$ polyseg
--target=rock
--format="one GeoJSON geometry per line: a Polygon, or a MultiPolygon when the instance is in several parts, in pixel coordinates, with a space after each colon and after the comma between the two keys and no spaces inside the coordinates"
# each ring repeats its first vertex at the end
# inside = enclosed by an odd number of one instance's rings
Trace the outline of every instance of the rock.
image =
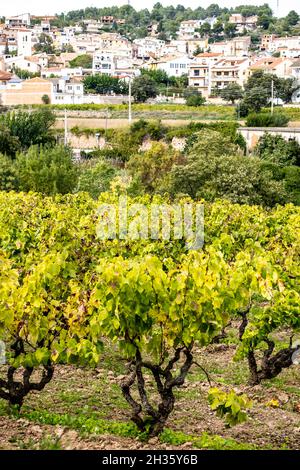
{"type": "Polygon", "coordinates": [[[153,445],[155,445],[159,443],[159,439],[156,437],[152,437],[154,438],[150,438],[148,441],[148,444],[153,445]]]}
{"type": "Polygon", "coordinates": [[[122,381],[122,380],[126,379],[127,376],[125,375],[120,375],[116,377],[117,382],[118,381],[122,381]]]}

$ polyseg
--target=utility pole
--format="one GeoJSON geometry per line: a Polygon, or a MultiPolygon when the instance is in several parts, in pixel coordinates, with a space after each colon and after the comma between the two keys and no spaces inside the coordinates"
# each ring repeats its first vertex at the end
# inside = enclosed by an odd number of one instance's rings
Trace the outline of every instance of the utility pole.
{"type": "Polygon", "coordinates": [[[274,81],[272,78],[271,87],[271,113],[273,116],[274,110],[274,81]]]}
{"type": "Polygon", "coordinates": [[[68,135],[67,118],[67,111],[65,107],[64,118],[64,145],[67,146],[68,142],[68,135]]]}
{"type": "Polygon", "coordinates": [[[131,78],[131,76],[129,76],[129,98],[128,115],[128,120],[130,125],[132,121],[132,106],[131,101],[132,95],[131,78]]]}

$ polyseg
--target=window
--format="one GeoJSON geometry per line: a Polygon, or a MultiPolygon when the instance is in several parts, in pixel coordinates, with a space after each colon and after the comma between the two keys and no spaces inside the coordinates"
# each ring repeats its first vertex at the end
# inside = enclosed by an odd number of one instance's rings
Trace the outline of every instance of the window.
{"type": "Polygon", "coordinates": [[[200,71],[198,70],[194,70],[194,76],[199,77],[200,75],[200,71]]]}

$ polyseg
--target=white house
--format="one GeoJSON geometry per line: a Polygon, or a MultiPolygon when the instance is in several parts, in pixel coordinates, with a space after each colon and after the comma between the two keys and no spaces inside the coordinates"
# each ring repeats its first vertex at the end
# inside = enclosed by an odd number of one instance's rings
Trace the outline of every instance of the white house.
{"type": "Polygon", "coordinates": [[[53,92],[51,98],[51,104],[79,104],[83,103],[84,89],[83,83],[76,79],[56,78],[52,79],[48,79],[53,83],[53,92]]]}
{"type": "Polygon", "coordinates": [[[102,51],[98,51],[93,54],[93,73],[97,73],[109,75],[113,75],[115,74],[116,66],[116,61],[115,54],[111,52],[102,51]]]}
{"type": "Polygon", "coordinates": [[[18,68],[22,70],[25,70],[32,73],[39,73],[41,69],[41,65],[40,65],[39,61],[33,60],[34,56],[14,56],[5,59],[5,63],[6,67],[7,70],[11,71],[16,68],[18,68]]]}
{"type": "Polygon", "coordinates": [[[188,70],[189,64],[193,61],[186,54],[181,56],[170,56],[164,57],[151,66],[152,68],[165,71],[169,76],[180,76],[188,74],[188,70]]]}
{"type": "Polygon", "coordinates": [[[32,34],[31,30],[25,29],[19,29],[17,33],[17,47],[18,55],[21,56],[31,56],[32,54],[32,34]]]}
{"type": "MultiPolygon", "coordinates": [[[[291,65],[291,70],[292,70],[291,74],[294,79],[297,80],[297,81],[300,87],[300,58],[291,65]]],[[[300,103],[300,88],[294,93],[294,94],[292,98],[292,102],[296,103],[300,103]]]]}
{"type": "Polygon", "coordinates": [[[30,26],[30,15],[29,13],[25,13],[19,15],[6,17],[5,22],[6,25],[10,27],[19,27],[30,26]]]}
{"type": "Polygon", "coordinates": [[[135,56],[139,58],[148,58],[149,54],[153,54],[157,56],[161,55],[162,50],[164,50],[166,44],[165,41],[152,37],[146,37],[144,38],[133,40],[135,56]]]}

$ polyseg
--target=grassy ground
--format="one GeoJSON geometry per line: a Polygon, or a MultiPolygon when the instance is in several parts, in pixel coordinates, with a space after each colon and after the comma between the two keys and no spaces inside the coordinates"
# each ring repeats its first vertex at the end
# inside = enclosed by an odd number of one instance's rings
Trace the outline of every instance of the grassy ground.
{"type": "MultiPolygon", "coordinates": [[[[125,371],[125,364],[116,352],[112,351],[104,356],[98,369],[94,370],[64,366],[57,367],[54,379],[43,392],[30,395],[27,399],[21,414],[10,414],[4,401],[0,401],[0,449],[190,449],[194,448],[211,449],[300,449],[300,390],[298,386],[300,377],[300,367],[294,366],[284,372],[275,379],[251,388],[246,385],[248,372],[245,362],[236,363],[232,360],[235,350],[235,344],[219,344],[197,351],[197,361],[206,368],[210,375],[214,385],[227,389],[232,388],[247,393],[254,402],[247,422],[232,428],[226,428],[223,422],[210,410],[207,400],[208,384],[204,373],[196,366],[192,371],[186,384],[176,392],[177,396],[176,408],[169,420],[168,427],[158,439],[153,439],[146,443],[133,424],[129,420],[130,410],[120,391],[119,383],[125,371]]],[[[153,385],[150,376],[146,376],[147,383],[152,389],[153,385]]]]}

